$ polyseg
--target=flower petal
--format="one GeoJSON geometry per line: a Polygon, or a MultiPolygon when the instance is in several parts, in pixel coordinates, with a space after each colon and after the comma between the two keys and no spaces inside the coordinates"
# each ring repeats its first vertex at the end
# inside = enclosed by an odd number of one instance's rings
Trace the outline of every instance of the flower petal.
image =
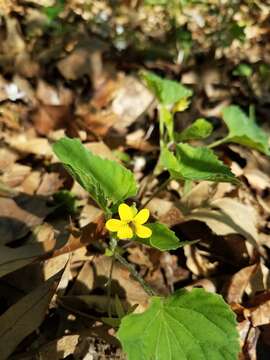
{"type": "Polygon", "coordinates": [[[147,238],[151,237],[152,233],[152,230],[146,226],[142,225],[135,224],[135,232],[138,237],[143,238],[147,238]]]}
{"type": "Polygon", "coordinates": [[[122,203],[121,205],[120,203],[118,210],[120,218],[123,221],[128,222],[132,221],[134,217],[134,213],[131,207],[130,207],[126,204],[122,203]]]}
{"type": "Polygon", "coordinates": [[[123,225],[124,224],[120,221],[122,220],[114,219],[109,219],[106,223],[106,229],[112,232],[117,232],[123,225]]]}
{"type": "Polygon", "coordinates": [[[143,209],[141,210],[140,210],[138,214],[135,216],[133,221],[137,222],[136,223],[141,225],[145,223],[148,219],[150,215],[150,213],[148,209],[143,209]]]}
{"type": "Polygon", "coordinates": [[[133,237],[133,232],[130,226],[126,224],[124,225],[122,225],[120,229],[119,229],[117,233],[117,237],[122,240],[127,239],[129,239],[133,237]]]}

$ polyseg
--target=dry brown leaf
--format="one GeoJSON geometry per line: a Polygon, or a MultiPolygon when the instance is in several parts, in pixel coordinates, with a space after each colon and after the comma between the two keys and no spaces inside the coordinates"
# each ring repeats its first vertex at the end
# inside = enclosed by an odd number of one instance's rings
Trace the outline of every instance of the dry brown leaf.
{"type": "Polygon", "coordinates": [[[81,228],[80,231],[71,229],[69,233],[68,238],[65,244],[61,247],[47,254],[45,254],[44,258],[47,259],[47,258],[59,256],[63,254],[70,253],[82,247],[84,247],[104,237],[106,233],[104,229],[104,214],[99,215],[94,221],[81,228]]]}
{"type": "Polygon", "coordinates": [[[257,247],[258,243],[257,219],[255,210],[250,205],[245,205],[234,199],[228,198],[224,198],[211,201],[210,205],[213,209],[205,208],[194,209],[186,218],[186,220],[197,220],[205,222],[216,235],[240,234],[246,238],[254,247],[257,247]]]}
{"type": "Polygon", "coordinates": [[[172,202],[168,200],[159,198],[154,198],[148,203],[147,207],[149,210],[152,216],[162,223],[170,227],[180,223],[185,220],[184,219],[183,215],[181,212],[178,208],[174,206],[172,202]]]}
{"type": "Polygon", "coordinates": [[[230,278],[228,286],[226,290],[226,298],[229,304],[230,303],[241,303],[242,298],[247,287],[252,276],[256,271],[257,267],[258,269],[258,264],[255,264],[250,266],[243,268],[235,274],[230,278]]]}
{"type": "Polygon", "coordinates": [[[52,251],[55,246],[55,239],[49,238],[48,240],[42,243],[34,243],[21,246],[17,248],[10,248],[6,246],[0,246],[1,251],[0,252],[0,277],[5,276],[5,275],[23,267],[29,264],[31,264],[40,259],[47,253],[52,251]]]}
{"type": "Polygon", "coordinates": [[[38,188],[36,192],[37,195],[48,196],[52,195],[58,191],[62,186],[63,185],[63,181],[60,177],[58,173],[55,173],[51,172],[53,173],[48,173],[44,174],[38,188]]]}
{"type": "Polygon", "coordinates": [[[198,276],[208,277],[209,276],[214,273],[218,265],[217,261],[213,262],[210,262],[209,259],[196,248],[188,245],[184,247],[184,252],[186,256],[187,260],[186,259],[186,264],[189,270],[194,274],[198,276]]]}
{"type": "Polygon", "coordinates": [[[19,195],[12,199],[0,197],[0,244],[6,244],[22,237],[26,235],[30,231],[32,227],[41,224],[44,219],[52,210],[52,209],[46,205],[47,199],[43,197],[37,196],[19,195]]]}
{"type": "Polygon", "coordinates": [[[256,294],[261,292],[266,291],[270,288],[270,273],[269,268],[264,265],[261,261],[258,265],[255,272],[253,273],[249,283],[246,289],[246,293],[251,297],[255,296],[256,294]]]}
{"type": "Polygon", "coordinates": [[[73,355],[79,342],[80,335],[66,335],[59,339],[54,340],[45,345],[38,351],[41,360],[61,360],[69,356],[69,355],[73,355]]]}
{"type": "Polygon", "coordinates": [[[31,195],[34,195],[40,184],[41,177],[41,173],[38,171],[32,171],[23,181],[17,188],[17,190],[23,193],[31,195]]]}
{"type": "Polygon", "coordinates": [[[21,341],[39,327],[42,322],[52,297],[56,290],[57,284],[61,277],[62,271],[42,285],[24,297],[19,301],[8,309],[0,318],[1,326],[0,335],[1,333],[0,342],[0,347],[1,359],[5,360],[11,355],[21,341]]]}
{"type": "Polygon", "coordinates": [[[68,106],[72,104],[73,100],[73,95],[71,90],[63,87],[57,88],[49,84],[43,80],[39,78],[37,86],[36,95],[38,99],[43,105],[54,106],[68,106]]]}
{"type": "Polygon", "coordinates": [[[35,128],[37,132],[42,135],[48,135],[50,132],[67,126],[72,117],[71,107],[64,105],[42,105],[40,104],[32,113],[31,117],[35,128]]]}
{"type": "Polygon", "coordinates": [[[154,100],[153,94],[140,82],[135,78],[130,76],[126,76],[123,80],[120,88],[116,92],[115,98],[112,103],[112,110],[119,118],[118,122],[114,124],[114,128],[119,132],[123,132],[145,112],[154,100]]]}
{"type": "Polygon", "coordinates": [[[252,188],[254,188],[257,192],[261,193],[265,190],[270,188],[270,179],[269,175],[268,175],[257,168],[247,168],[244,172],[244,176],[247,178],[248,182],[252,188]]]}
{"type": "Polygon", "coordinates": [[[268,324],[270,323],[270,300],[267,301],[260,305],[255,309],[250,311],[250,318],[253,325],[255,327],[268,324]]]}
{"type": "Polygon", "coordinates": [[[15,149],[20,152],[28,154],[32,154],[47,157],[51,157],[53,154],[51,147],[47,139],[45,138],[36,138],[30,137],[25,133],[20,133],[22,134],[15,135],[11,137],[6,139],[7,143],[14,149],[15,149]]]}
{"type": "Polygon", "coordinates": [[[102,215],[102,210],[90,204],[86,204],[83,208],[80,214],[80,219],[79,221],[80,227],[83,227],[92,222],[97,218],[102,215]]]}
{"type": "MultiPolygon", "coordinates": [[[[76,281],[72,290],[72,295],[78,295],[89,294],[89,291],[93,291],[97,288],[103,288],[106,284],[110,271],[111,262],[111,258],[104,256],[95,257],[91,262],[85,263],[81,273],[76,281]]],[[[139,310],[144,309],[147,304],[149,297],[145,292],[137,281],[132,279],[129,271],[117,262],[113,266],[112,281],[112,294],[117,294],[121,297],[125,296],[130,305],[139,304],[139,310]]]]}
{"type": "Polygon", "coordinates": [[[6,169],[4,173],[1,177],[1,179],[7,186],[14,187],[20,186],[23,182],[31,173],[31,167],[26,165],[18,164],[20,163],[15,163],[10,166],[6,169]]]}
{"type": "Polygon", "coordinates": [[[110,111],[106,110],[96,113],[92,113],[88,111],[87,112],[80,115],[80,116],[82,120],[78,122],[80,124],[82,128],[86,129],[97,136],[101,136],[101,137],[105,136],[112,127],[118,120],[117,116],[110,111]]]}
{"type": "Polygon", "coordinates": [[[0,172],[4,172],[5,171],[12,165],[13,165],[18,158],[18,155],[13,151],[9,149],[5,148],[1,148],[0,151],[0,172]]]}
{"type": "Polygon", "coordinates": [[[100,110],[105,108],[109,106],[115,95],[116,91],[119,88],[120,84],[120,82],[118,78],[116,81],[112,79],[108,79],[98,88],[94,94],[92,99],[91,100],[91,105],[93,105],[96,109],[100,110]]]}
{"type": "Polygon", "coordinates": [[[93,76],[96,77],[101,74],[101,68],[97,72],[100,74],[96,74],[97,67],[97,63],[100,63],[100,67],[102,68],[101,60],[99,57],[100,52],[98,51],[93,52],[93,49],[78,47],[72,53],[68,55],[63,59],[58,62],[57,67],[63,77],[68,80],[76,80],[84,76],[84,75],[89,76],[91,80],[93,76]]]}

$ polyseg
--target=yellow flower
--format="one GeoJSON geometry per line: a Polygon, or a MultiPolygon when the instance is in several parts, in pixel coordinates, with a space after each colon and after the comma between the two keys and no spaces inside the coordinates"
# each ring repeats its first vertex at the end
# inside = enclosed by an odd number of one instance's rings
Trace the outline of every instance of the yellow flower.
{"type": "Polygon", "coordinates": [[[189,107],[190,101],[188,98],[185,97],[181,99],[174,105],[173,109],[173,113],[177,112],[181,112],[186,110],[189,107]]]}
{"type": "Polygon", "coordinates": [[[150,214],[148,209],[142,209],[137,214],[137,210],[123,203],[119,205],[118,212],[121,219],[111,219],[106,222],[106,229],[112,232],[117,232],[117,237],[122,240],[127,239],[131,239],[134,233],[141,238],[149,238],[152,234],[152,230],[149,228],[143,225],[148,219],[150,214]]]}

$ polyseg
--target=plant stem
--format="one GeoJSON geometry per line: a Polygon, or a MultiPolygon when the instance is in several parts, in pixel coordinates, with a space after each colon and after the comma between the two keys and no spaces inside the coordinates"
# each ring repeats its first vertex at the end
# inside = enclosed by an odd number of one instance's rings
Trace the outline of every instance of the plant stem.
{"type": "Polygon", "coordinates": [[[155,197],[164,189],[165,189],[171,180],[171,177],[170,177],[165,181],[157,188],[155,192],[153,192],[151,196],[149,198],[145,203],[141,205],[141,208],[143,208],[147,205],[148,205],[151,200],[155,197]]]}
{"type": "Polygon", "coordinates": [[[147,284],[144,280],[136,270],[134,266],[134,265],[131,264],[124,258],[118,253],[116,251],[115,256],[115,258],[123,265],[128,269],[134,278],[138,281],[145,291],[149,296],[154,296],[158,294],[153,290],[151,286],[147,284]]]}
{"type": "Polygon", "coordinates": [[[115,256],[114,254],[111,258],[111,264],[110,269],[109,276],[107,284],[107,289],[108,307],[108,313],[109,317],[112,317],[111,304],[111,291],[112,277],[113,269],[115,260],[115,256]]]}
{"type": "Polygon", "coordinates": [[[216,141],[212,143],[207,146],[209,148],[213,148],[223,144],[226,142],[226,137],[225,139],[221,139],[216,141]]]}
{"type": "Polygon", "coordinates": [[[110,249],[113,253],[111,260],[112,260],[109,273],[108,280],[106,284],[107,288],[108,307],[108,314],[110,318],[112,316],[111,309],[111,292],[112,276],[115,259],[115,251],[117,244],[117,240],[112,237],[111,236],[110,243],[110,249]]]}

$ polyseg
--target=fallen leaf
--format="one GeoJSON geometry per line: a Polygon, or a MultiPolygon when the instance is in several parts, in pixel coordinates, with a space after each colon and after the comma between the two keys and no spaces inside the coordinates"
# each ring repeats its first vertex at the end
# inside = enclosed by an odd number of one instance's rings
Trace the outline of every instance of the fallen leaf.
{"type": "MultiPolygon", "coordinates": [[[[62,128],[68,125],[72,118],[72,111],[70,106],[62,105],[44,105],[40,104],[36,109],[32,111],[31,118],[33,122],[35,128],[37,132],[41,135],[48,135],[52,131],[62,128]]],[[[47,140],[46,138],[41,140],[47,140]]]]}
{"type": "Polygon", "coordinates": [[[253,326],[256,327],[270,323],[270,300],[268,300],[253,310],[250,310],[250,318],[253,326]]]}
{"type": "Polygon", "coordinates": [[[228,198],[223,198],[212,201],[210,204],[211,208],[199,208],[192,211],[186,218],[186,220],[197,220],[205,222],[216,235],[241,234],[245,238],[255,247],[257,247],[258,241],[258,232],[256,226],[257,222],[256,213],[252,207],[248,205],[245,205],[234,199],[228,198]]]}
{"type": "Polygon", "coordinates": [[[194,274],[198,276],[208,277],[215,272],[216,269],[218,265],[218,261],[212,262],[207,258],[207,257],[200,253],[200,251],[195,247],[189,246],[189,245],[184,247],[184,252],[186,256],[186,264],[189,270],[194,274]]]}
{"type": "Polygon", "coordinates": [[[119,117],[119,121],[113,125],[115,129],[120,132],[125,132],[127,127],[137,120],[148,108],[153,101],[154,97],[152,93],[139,81],[135,78],[130,76],[126,76],[123,80],[120,88],[116,92],[115,98],[112,103],[112,111],[119,117]]]}
{"type": "Polygon", "coordinates": [[[14,135],[14,136],[7,139],[6,140],[9,145],[14,149],[23,153],[37,155],[47,157],[51,157],[53,154],[51,147],[47,139],[45,138],[31,138],[24,133],[20,133],[22,134],[14,135]]]}
{"type": "Polygon", "coordinates": [[[52,297],[56,290],[57,284],[60,279],[62,271],[57,274],[35,290],[28,294],[15,304],[8,309],[0,318],[1,325],[0,336],[1,334],[0,343],[0,348],[1,358],[4,360],[8,358],[13,352],[21,341],[39,327],[42,322],[52,297]]]}
{"type": "Polygon", "coordinates": [[[29,244],[21,246],[17,248],[10,248],[6,246],[0,246],[1,251],[0,252],[0,277],[5,276],[5,275],[21,268],[29,264],[31,264],[40,259],[45,255],[43,254],[49,253],[54,249],[55,245],[55,238],[51,239],[49,238],[46,242],[42,243],[29,244]]]}
{"type": "Polygon", "coordinates": [[[26,195],[18,195],[12,199],[8,198],[0,197],[0,243],[5,244],[9,243],[26,235],[30,231],[32,227],[41,224],[44,219],[53,209],[47,206],[47,199],[43,197],[39,196],[31,196],[24,194],[26,195]]]}
{"type": "Polygon", "coordinates": [[[255,272],[259,264],[255,264],[250,266],[243,268],[235,274],[230,278],[228,286],[226,290],[226,298],[229,304],[230,303],[241,303],[242,299],[242,298],[247,287],[252,276],[255,272]]]}
{"type": "Polygon", "coordinates": [[[67,335],[60,338],[52,341],[41,347],[41,348],[38,352],[41,359],[44,360],[61,360],[69,356],[73,355],[75,351],[80,339],[80,335],[67,335]]]}
{"type": "Polygon", "coordinates": [[[31,174],[31,167],[17,163],[15,163],[6,168],[4,173],[1,177],[1,179],[7,186],[14,187],[14,188],[21,185],[26,178],[31,174]]]}
{"type": "MultiPolygon", "coordinates": [[[[72,289],[72,295],[78,295],[89,294],[89,291],[93,292],[98,288],[102,289],[105,285],[110,272],[111,258],[104,256],[100,256],[93,258],[92,262],[86,262],[72,289]]],[[[145,292],[137,281],[132,279],[129,270],[128,270],[117,262],[114,265],[112,275],[112,295],[117,294],[121,297],[125,297],[130,304],[130,305],[139,304],[139,309],[144,309],[147,304],[149,296],[145,292]]]]}
{"type": "Polygon", "coordinates": [[[58,173],[50,172],[52,173],[45,173],[42,178],[38,188],[36,192],[37,195],[48,196],[52,195],[58,191],[62,186],[63,185],[63,181],[60,177],[58,173]]]}

